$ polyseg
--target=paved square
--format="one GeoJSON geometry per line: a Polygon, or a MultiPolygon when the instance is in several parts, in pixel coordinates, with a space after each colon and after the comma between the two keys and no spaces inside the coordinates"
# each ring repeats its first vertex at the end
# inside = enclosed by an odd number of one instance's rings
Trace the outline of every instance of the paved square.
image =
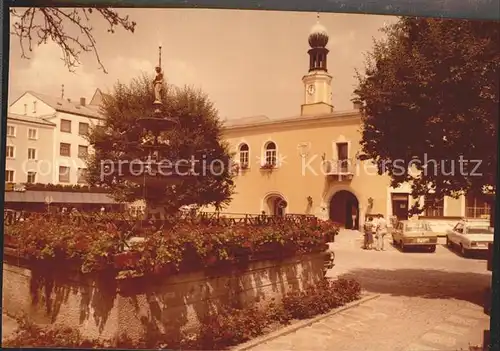
{"type": "Polygon", "coordinates": [[[362,244],[362,235],[355,231],[342,230],[332,245],[336,255],[336,266],[327,274],[332,277],[347,277],[357,279],[368,292],[380,294],[379,298],[372,300],[329,317],[291,334],[283,336],[253,348],[252,351],[316,350],[357,351],[361,350],[380,351],[428,351],[436,350],[445,351],[467,349],[469,345],[482,345],[483,330],[489,329],[489,317],[483,313],[483,291],[489,284],[492,274],[486,270],[486,261],[478,259],[466,259],[449,250],[443,245],[439,245],[435,253],[407,252],[403,253],[391,246],[389,238],[386,247],[386,251],[367,251],[360,248],[362,244]]]}

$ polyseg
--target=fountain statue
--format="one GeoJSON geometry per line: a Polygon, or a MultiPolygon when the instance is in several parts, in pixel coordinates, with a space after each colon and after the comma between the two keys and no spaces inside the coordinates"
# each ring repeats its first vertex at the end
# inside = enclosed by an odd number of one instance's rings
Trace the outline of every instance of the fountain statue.
{"type": "MultiPolygon", "coordinates": [[[[177,160],[167,159],[166,151],[169,147],[169,143],[162,134],[179,126],[179,120],[166,115],[164,108],[164,104],[161,95],[163,87],[163,73],[161,67],[161,45],[159,48],[159,63],[155,70],[156,76],[153,82],[154,92],[154,96],[153,105],[155,108],[152,116],[147,116],[139,118],[137,122],[144,132],[144,135],[137,141],[130,142],[135,147],[140,150],[144,151],[144,156],[139,160],[135,160],[128,162],[127,167],[123,168],[121,164],[115,165],[114,170],[119,170],[122,177],[131,182],[142,185],[144,190],[144,199],[146,203],[145,215],[145,219],[150,219],[151,216],[161,219],[166,219],[166,212],[164,207],[154,207],[148,200],[148,190],[156,191],[169,185],[177,184],[187,177],[194,175],[193,166],[188,163],[177,160]]],[[[116,163],[123,162],[118,160],[116,163]]]]}

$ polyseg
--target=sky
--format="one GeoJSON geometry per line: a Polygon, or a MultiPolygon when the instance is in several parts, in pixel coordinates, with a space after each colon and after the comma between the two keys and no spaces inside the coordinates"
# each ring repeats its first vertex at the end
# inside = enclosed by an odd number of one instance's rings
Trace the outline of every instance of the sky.
{"type": "MultiPolygon", "coordinates": [[[[54,96],[61,96],[61,85],[64,84],[64,96],[76,100],[85,96],[89,101],[97,88],[110,93],[116,80],[125,83],[145,72],[153,75],[158,58],[158,46],[162,45],[162,66],[167,81],[178,86],[189,85],[203,90],[215,105],[222,119],[228,119],[262,115],[272,118],[283,118],[300,114],[300,107],[303,102],[304,88],[301,80],[308,70],[308,35],[317,18],[317,13],[238,10],[176,9],[135,9],[118,9],[137,23],[134,34],[119,28],[115,33],[109,33],[107,23],[95,14],[91,21],[99,55],[108,73],[101,71],[93,53],[82,53],[81,64],[74,73],[68,71],[61,59],[61,49],[52,42],[34,47],[32,52],[28,53],[29,59],[22,58],[18,39],[11,34],[9,89],[9,102],[13,101],[27,90],[54,96]]],[[[396,21],[397,17],[368,15],[322,13],[319,20],[329,33],[329,44],[328,69],[332,76],[333,102],[335,110],[346,110],[352,107],[352,93],[356,84],[355,69],[363,71],[366,53],[372,50],[374,38],[384,37],[379,28],[396,21]]],[[[70,33],[75,29],[68,27],[70,33]]]]}

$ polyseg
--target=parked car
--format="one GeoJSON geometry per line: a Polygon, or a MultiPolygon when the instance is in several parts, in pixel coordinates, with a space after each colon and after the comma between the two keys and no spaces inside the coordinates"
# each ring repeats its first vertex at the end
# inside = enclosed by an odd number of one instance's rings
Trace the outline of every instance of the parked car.
{"type": "Polygon", "coordinates": [[[448,231],[452,229],[456,223],[456,222],[451,221],[435,220],[427,220],[428,225],[429,224],[431,231],[433,231],[439,237],[443,237],[444,239],[447,235],[448,231]]]}
{"type": "Polygon", "coordinates": [[[431,252],[435,252],[437,244],[437,235],[433,233],[428,223],[421,220],[404,220],[397,222],[396,227],[392,231],[393,245],[400,248],[403,251],[409,247],[425,248],[431,252]]]}
{"type": "Polygon", "coordinates": [[[449,230],[446,239],[447,246],[450,248],[458,248],[463,256],[466,257],[473,252],[487,252],[488,248],[488,244],[493,243],[493,229],[489,225],[489,221],[484,219],[463,219],[456,224],[453,229],[449,230]]]}

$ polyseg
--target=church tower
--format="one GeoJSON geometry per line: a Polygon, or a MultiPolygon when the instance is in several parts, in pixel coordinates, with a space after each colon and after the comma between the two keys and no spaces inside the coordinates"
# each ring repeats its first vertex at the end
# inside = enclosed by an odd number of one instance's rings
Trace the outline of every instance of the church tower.
{"type": "Polygon", "coordinates": [[[332,76],[328,74],[327,65],[327,56],[330,51],[326,48],[329,38],[326,29],[319,21],[319,13],[318,19],[316,24],[312,28],[308,40],[310,47],[308,51],[309,57],[309,71],[302,79],[304,86],[304,103],[301,107],[301,115],[316,115],[325,114],[333,112],[332,100],[332,90],[331,88],[332,76]]]}

